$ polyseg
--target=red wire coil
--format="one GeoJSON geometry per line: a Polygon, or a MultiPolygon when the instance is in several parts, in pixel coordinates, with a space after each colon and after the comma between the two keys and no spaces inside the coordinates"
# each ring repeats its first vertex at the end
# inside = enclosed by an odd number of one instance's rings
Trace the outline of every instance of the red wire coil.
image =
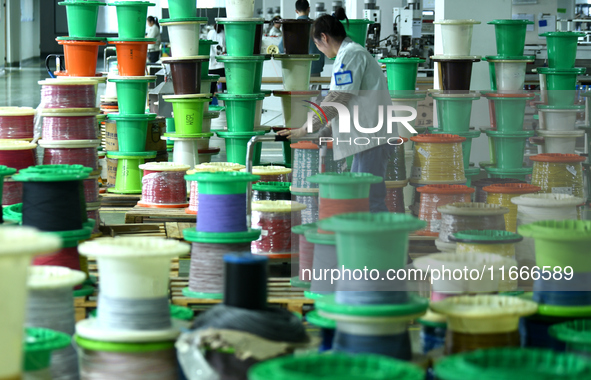
{"type": "Polygon", "coordinates": [[[11,205],[19,203],[22,203],[23,186],[22,182],[12,181],[6,181],[5,179],[3,186],[2,201],[2,205],[11,205]]]}
{"type": "Polygon", "coordinates": [[[405,211],[403,191],[403,188],[387,188],[385,202],[389,212],[396,213],[404,213],[405,211]]]}
{"type": "MultiPolygon", "coordinates": [[[[319,221],[340,214],[354,212],[369,212],[369,198],[351,199],[332,199],[319,197],[319,221]]],[[[325,231],[319,228],[318,229],[319,233],[333,234],[333,232],[325,231]]]]}
{"type": "Polygon", "coordinates": [[[279,174],[277,175],[260,175],[260,179],[253,183],[260,182],[289,182],[289,174],[279,174]]]}
{"type": "Polygon", "coordinates": [[[96,98],[94,85],[42,85],[41,96],[44,108],[96,108],[96,98]]]}
{"type": "Polygon", "coordinates": [[[100,215],[99,210],[90,210],[92,211],[87,211],[87,216],[89,219],[93,219],[95,220],[95,224],[92,233],[93,235],[99,233],[100,233],[99,227],[100,225],[100,215]]]}
{"type": "Polygon", "coordinates": [[[2,165],[19,170],[27,168],[36,164],[34,149],[27,149],[23,150],[0,150],[0,165],[2,165]]]}
{"type": "Polygon", "coordinates": [[[304,234],[300,234],[299,237],[299,277],[301,281],[311,281],[310,275],[313,268],[313,262],[314,244],[307,241],[304,234]],[[304,276],[304,270],[310,269],[307,276],[304,276]]]}
{"type": "Polygon", "coordinates": [[[80,270],[80,264],[79,255],[77,247],[71,247],[69,248],[64,248],[57,252],[53,254],[38,256],[33,260],[33,265],[37,265],[60,266],[65,267],[76,270],[80,270]]]}
{"type": "Polygon", "coordinates": [[[144,170],[144,175],[142,181],[142,196],[141,205],[145,204],[167,206],[185,207],[187,204],[185,173],[184,171],[156,171],[144,170]]]}
{"type": "Polygon", "coordinates": [[[190,184],[190,190],[189,205],[187,209],[186,208],[185,213],[190,214],[196,215],[197,214],[198,206],[198,182],[196,181],[191,181],[190,184]]]}
{"type": "Polygon", "coordinates": [[[44,116],[42,134],[44,140],[92,140],[97,139],[97,124],[95,116],[44,116]]]}
{"type": "Polygon", "coordinates": [[[252,226],[256,229],[261,229],[261,237],[257,240],[252,242],[251,247],[252,253],[263,254],[274,254],[298,252],[298,239],[291,231],[292,225],[297,225],[301,224],[301,216],[300,212],[267,212],[253,211],[252,216],[252,226]]]}
{"type": "Polygon", "coordinates": [[[25,116],[0,116],[0,139],[34,139],[34,115],[27,115],[25,116]]]}
{"type": "Polygon", "coordinates": [[[94,202],[98,201],[99,193],[99,186],[98,179],[96,178],[90,178],[83,181],[85,198],[86,202],[94,202]]]}
{"type": "Polygon", "coordinates": [[[45,165],[64,164],[73,165],[77,164],[92,168],[93,172],[98,170],[98,154],[96,148],[45,148],[43,160],[43,164],[45,165]]]}

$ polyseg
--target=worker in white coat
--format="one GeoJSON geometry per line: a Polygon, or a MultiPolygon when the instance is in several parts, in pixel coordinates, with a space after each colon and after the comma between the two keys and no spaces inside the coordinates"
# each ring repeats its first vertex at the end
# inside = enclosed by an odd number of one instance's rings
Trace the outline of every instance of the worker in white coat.
{"type": "MultiPolygon", "coordinates": [[[[354,155],[351,172],[359,172],[370,173],[384,178],[388,162],[394,146],[403,143],[399,138],[396,124],[388,131],[387,115],[388,109],[392,104],[385,77],[378,63],[364,48],[347,37],[343,23],[335,16],[325,15],[315,20],[312,33],[315,44],[328,58],[335,58],[329,93],[322,103],[321,111],[312,117],[312,132],[318,131],[330,121],[332,133],[326,128],[320,134],[328,135],[332,134],[334,160],[342,159],[354,155]],[[349,115],[343,114],[343,109],[349,110],[349,115]],[[338,103],[334,106],[326,105],[326,103],[338,103]]],[[[386,189],[384,181],[370,186],[370,212],[388,211],[385,203],[386,189]]],[[[307,122],[302,128],[290,130],[285,130],[279,133],[292,138],[303,138],[310,130],[307,122]]]]}

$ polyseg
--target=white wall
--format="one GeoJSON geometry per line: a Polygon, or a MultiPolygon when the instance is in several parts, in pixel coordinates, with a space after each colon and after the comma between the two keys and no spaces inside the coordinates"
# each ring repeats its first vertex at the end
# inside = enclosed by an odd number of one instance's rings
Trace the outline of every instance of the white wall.
{"type": "Polygon", "coordinates": [[[548,14],[557,15],[557,9],[558,7],[557,0],[538,0],[538,4],[527,5],[513,6],[512,14],[521,13],[534,14],[534,31],[528,31],[526,34],[526,39],[525,44],[541,44],[546,45],[546,39],[540,39],[538,35],[538,22],[540,13],[548,14]]]}
{"type": "MultiPolygon", "coordinates": [[[[511,19],[511,0],[435,0],[435,19],[474,19],[482,22],[474,26],[471,55],[493,55],[497,52],[493,25],[487,25],[487,22],[496,19],[511,19]]],[[[487,62],[478,62],[473,64],[471,90],[477,91],[490,89],[489,71],[487,62]]],[[[478,129],[490,125],[488,109],[488,102],[484,97],[473,103],[471,126],[478,129]]],[[[484,133],[477,139],[472,142],[471,161],[477,164],[481,161],[488,161],[489,156],[488,149],[488,139],[484,133]]],[[[435,28],[435,54],[443,53],[441,36],[438,27],[435,28]]],[[[438,79],[436,75],[434,83],[437,89],[438,79]]],[[[434,114],[436,120],[436,112],[434,114]]]]}
{"type": "Polygon", "coordinates": [[[20,62],[40,55],[40,0],[34,0],[34,17],[33,21],[20,22],[20,62]]]}

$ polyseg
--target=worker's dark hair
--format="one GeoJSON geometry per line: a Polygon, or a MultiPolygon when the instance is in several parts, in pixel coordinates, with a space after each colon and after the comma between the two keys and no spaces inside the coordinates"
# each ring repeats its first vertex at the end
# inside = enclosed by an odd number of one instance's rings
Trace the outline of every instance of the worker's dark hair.
{"type": "MultiPolygon", "coordinates": [[[[339,42],[343,41],[347,36],[344,25],[341,22],[337,17],[330,15],[324,15],[314,20],[312,35],[315,40],[321,40],[321,36],[323,33],[335,40],[339,42]]],[[[343,10],[344,19],[348,20],[343,10]]]]}
{"type": "Polygon", "coordinates": [[[218,34],[223,32],[224,30],[224,25],[222,24],[216,24],[215,29],[218,34]]]}
{"type": "Polygon", "coordinates": [[[333,14],[333,15],[337,20],[341,21],[346,20],[347,24],[347,27],[349,27],[349,20],[343,7],[337,7],[337,8],[333,14]]]}
{"type": "Polygon", "coordinates": [[[279,21],[280,19],[281,21],[281,16],[274,16],[272,19],[272,23],[275,23],[279,21]]]}
{"type": "Polygon", "coordinates": [[[153,16],[148,16],[147,19],[147,21],[154,23],[158,28],[160,28],[159,21],[158,23],[158,18],[153,16]]]}
{"type": "Polygon", "coordinates": [[[309,2],[306,0],[297,0],[295,4],[295,7],[296,11],[300,12],[304,12],[310,8],[309,2]]]}

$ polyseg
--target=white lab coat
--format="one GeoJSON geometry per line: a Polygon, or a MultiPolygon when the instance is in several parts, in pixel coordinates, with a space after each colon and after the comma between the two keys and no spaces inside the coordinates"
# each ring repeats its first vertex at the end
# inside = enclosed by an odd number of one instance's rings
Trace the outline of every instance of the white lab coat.
{"type": "Polygon", "coordinates": [[[220,69],[224,68],[224,63],[216,61],[216,56],[222,55],[226,50],[225,39],[225,30],[218,34],[214,28],[208,32],[207,39],[218,42],[218,45],[211,45],[210,50],[210,62],[209,69],[211,70],[220,69]]]}
{"type": "Polygon", "coordinates": [[[334,156],[337,160],[372,148],[386,143],[386,138],[398,136],[397,126],[395,124],[391,134],[387,134],[387,107],[392,104],[386,80],[380,66],[364,47],[354,42],[350,38],[346,38],[341,45],[334,62],[330,86],[330,91],[344,91],[355,94],[349,103],[348,108],[350,112],[350,133],[343,133],[339,132],[339,116],[332,120],[332,132],[334,140],[333,146],[334,156]],[[377,127],[379,123],[379,106],[382,105],[382,128],[375,132],[360,132],[355,128],[354,119],[354,110],[353,105],[357,105],[359,126],[365,128],[377,127]],[[357,140],[364,145],[354,144],[356,138],[362,138],[357,140]],[[339,143],[351,139],[351,144],[339,143]],[[369,143],[365,143],[369,138],[369,143]]]}

